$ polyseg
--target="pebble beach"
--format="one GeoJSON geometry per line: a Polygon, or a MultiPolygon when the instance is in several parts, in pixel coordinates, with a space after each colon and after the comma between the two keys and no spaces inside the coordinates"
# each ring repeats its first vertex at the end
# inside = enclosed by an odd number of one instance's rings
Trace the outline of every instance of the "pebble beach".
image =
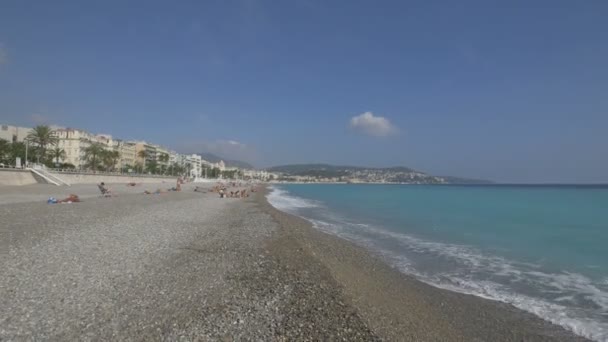
{"type": "Polygon", "coordinates": [[[570,332],[506,304],[435,288],[394,270],[379,258],[362,248],[314,229],[307,221],[274,209],[266,200],[264,191],[254,192],[250,198],[219,198],[218,194],[195,192],[193,184],[185,185],[182,191],[143,196],[144,189],[168,188],[173,183],[132,187],[110,185],[118,197],[101,198],[95,185],[79,185],[67,188],[40,185],[0,188],[0,341],[43,340],[229,341],[236,340],[277,341],[314,340],[376,341],[587,341],[570,332]],[[70,193],[77,193],[84,201],[70,204],[46,204],[46,197],[66,197],[70,193]]]}

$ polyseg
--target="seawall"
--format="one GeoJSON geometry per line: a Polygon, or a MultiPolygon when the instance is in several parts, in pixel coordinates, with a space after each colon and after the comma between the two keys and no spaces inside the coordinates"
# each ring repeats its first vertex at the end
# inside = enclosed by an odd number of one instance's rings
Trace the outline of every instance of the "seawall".
{"type": "Polygon", "coordinates": [[[93,174],[71,174],[56,172],[50,172],[54,175],[71,184],[93,184],[102,182],[109,183],[128,183],[132,182],[139,183],[148,183],[171,182],[175,183],[178,177],[156,177],[121,175],[93,174]]]}
{"type": "Polygon", "coordinates": [[[10,169],[6,169],[0,168],[0,185],[15,185],[19,186],[24,185],[36,184],[37,182],[36,178],[34,178],[33,174],[28,170],[10,169]]]}
{"type": "MultiPolygon", "coordinates": [[[[120,183],[124,184],[133,182],[136,183],[158,183],[163,182],[172,183],[176,182],[177,177],[141,176],[102,174],[89,174],[50,172],[52,174],[71,184],[94,184],[102,182],[109,183],[120,183]]],[[[42,178],[35,175],[30,170],[10,169],[4,169],[0,168],[0,185],[19,186],[40,183],[46,183],[42,178]]]]}

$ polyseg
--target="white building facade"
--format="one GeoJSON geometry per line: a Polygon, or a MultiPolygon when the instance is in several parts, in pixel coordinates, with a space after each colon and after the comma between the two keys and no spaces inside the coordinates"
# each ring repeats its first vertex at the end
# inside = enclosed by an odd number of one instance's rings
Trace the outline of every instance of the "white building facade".
{"type": "Polygon", "coordinates": [[[10,143],[17,142],[23,142],[27,136],[32,130],[31,128],[22,127],[7,125],[0,125],[0,139],[6,140],[10,143]]]}

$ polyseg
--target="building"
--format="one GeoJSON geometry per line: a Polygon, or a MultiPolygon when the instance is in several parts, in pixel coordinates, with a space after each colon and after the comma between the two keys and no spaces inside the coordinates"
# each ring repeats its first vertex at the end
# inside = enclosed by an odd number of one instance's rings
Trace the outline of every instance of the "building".
{"type": "Polygon", "coordinates": [[[154,145],[155,151],[155,160],[160,170],[167,170],[170,164],[169,162],[170,158],[170,151],[167,149],[163,147],[158,145],[154,145]]]}
{"type": "Polygon", "coordinates": [[[136,153],[136,163],[144,167],[152,162],[156,162],[156,151],[157,151],[155,146],[144,141],[139,141],[135,142],[131,142],[135,145],[136,153]],[[142,150],[145,155],[145,159],[142,155],[142,150]]]}
{"type": "Polygon", "coordinates": [[[31,128],[22,127],[6,125],[0,125],[0,138],[12,143],[15,142],[23,142],[27,136],[32,130],[31,128]]]}
{"type": "Polygon", "coordinates": [[[113,140],[111,135],[103,134],[96,134],[92,140],[94,142],[102,145],[105,149],[109,150],[113,150],[113,140]]]}
{"type": "Polygon", "coordinates": [[[169,162],[168,160],[169,165],[173,165],[178,164],[179,155],[177,152],[173,151],[169,151],[169,162]]]}
{"type": "MultiPolygon", "coordinates": [[[[224,162],[210,163],[197,154],[183,155],[161,146],[148,143],[144,141],[127,141],[120,139],[114,139],[110,134],[93,134],[83,130],[56,126],[50,126],[58,140],[56,147],[65,150],[65,157],[59,162],[71,164],[80,169],[86,168],[85,149],[93,144],[100,144],[108,151],[117,151],[120,156],[115,167],[121,169],[128,167],[146,167],[153,163],[157,165],[156,171],[164,171],[172,174],[172,167],[178,165],[186,169],[189,177],[202,177],[204,169],[218,168],[223,171],[227,169],[224,162]]],[[[29,128],[6,125],[0,125],[0,139],[4,139],[10,142],[23,142],[33,129],[29,128]]]]}
{"type": "Polygon", "coordinates": [[[185,155],[183,160],[184,164],[183,165],[189,172],[189,176],[192,177],[201,177],[202,173],[202,158],[200,155],[194,154],[190,154],[192,155],[185,155]]]}
{"type": "Polygon", "coordinates": [[[253,179],[264,181],[268,181],[271,177],[274,179],[278,178],[277,177],[276,175],[272,174],[267,171],[263,170],[243,170],[243,176],[244,178],[253,179]]]}
{"type": "Polygon", "coordinates": [[[129,142],[119,139],[114,139],[113,142],[113,149],[120,154],[120,158],[117,167],[120,169],[127,167],[133,168],[136,164],[137,159],[135,143],[129,142]]]}
{"type": "Polygon", "coordinates": [[[65,151],[66,156],[62,162],[71,164],[78,168],[83,167],[85,162],[84,151],[95,139],[94,135],[88,132],[82,130],[69,128],[59,128],[55,130],[55,134],[58,139],[57,146],[65,151]]]}
{"type": "Polygon", "coordinates": [[[221,171],[227,170],[225,164],[223,160],[220,160],[219,162],[211,164],[212,168],[217,168],[221,171]]]}

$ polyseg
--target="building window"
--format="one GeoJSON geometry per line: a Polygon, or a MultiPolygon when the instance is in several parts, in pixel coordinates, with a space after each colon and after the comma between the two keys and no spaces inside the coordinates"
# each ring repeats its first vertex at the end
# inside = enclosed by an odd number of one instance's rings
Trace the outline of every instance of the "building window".
{"type": "Polygon", "coordinates": [[[8,130],[8,126],[6,125],[2,125],[2,129],[3,131],[7,131],[8,130]]]}

